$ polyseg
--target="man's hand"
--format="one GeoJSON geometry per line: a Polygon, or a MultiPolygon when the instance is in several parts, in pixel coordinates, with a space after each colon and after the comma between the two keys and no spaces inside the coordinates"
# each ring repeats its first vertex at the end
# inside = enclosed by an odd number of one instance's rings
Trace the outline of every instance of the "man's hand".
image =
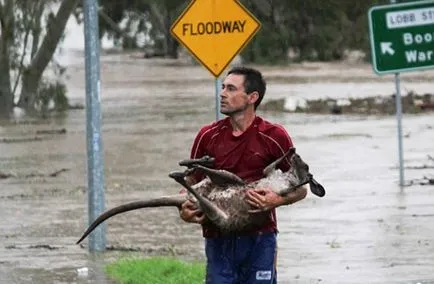
{"type": "Polygon", "coordinates": [[[180,216],[183,221],[190,223],[196,223],[201,224],[205,221],[205,216],[202,211],[199,210],[201,209],[198,209],[196,204],[190,200],[187,200],[182,204],[180,212],[180,216]]]}
{"type": "Polygon", "coordinates": [[[253,208],[257,208],[250,211],[251,213],[266,211],[278,207],[282,205],[286,205],[294,203],[305,198],[307,193],[307,186],[301,186],[296,189],[285,196],[281,196],[276,193],[270,189],[264,188],[259,188],[246,191],[246,200],[253,208]]]}
{"type": "Polygon", "coordinates": [[[252,207],[257,208],[254,212],[267,211],[284,204],[283,198],[270,189],[264,188],[256,188],[258,189],[247,190],[246,195],[246,200],[252,207]]]}

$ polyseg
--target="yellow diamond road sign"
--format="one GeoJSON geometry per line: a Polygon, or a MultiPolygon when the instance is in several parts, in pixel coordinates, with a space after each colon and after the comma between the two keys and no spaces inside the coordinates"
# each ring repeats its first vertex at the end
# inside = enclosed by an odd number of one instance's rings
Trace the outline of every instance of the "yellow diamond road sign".
{"type": "Polygon", "coordinates": [[[240,3],[236,0],[193,0],[171,27],[171,34],[190,51],[196,58],[200,62],[217,78],[232,60],[251,39],[260,27],[260,22],[240,3]]]}

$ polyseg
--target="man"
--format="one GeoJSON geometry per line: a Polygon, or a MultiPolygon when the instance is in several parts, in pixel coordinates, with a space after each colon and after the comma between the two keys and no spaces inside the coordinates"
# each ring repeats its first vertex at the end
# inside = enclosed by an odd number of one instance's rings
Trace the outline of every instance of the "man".
{"type": "MultiPolygon", "coordinates": [[[[288,151],[293,145],[291,140],[285,129],[279,125],[271,123],[256,115],[256,110],[263,98],[266,88],[266,84],[260,72],[254,69],[243,67],[237,67],[230,70],[223,82],[221,94],[221,113],[228,117],[203,127],[195,138],[191,152],[191,158],[199,158],[205,155],[215,157],[215,168],[229,171],[237,175],[246,182],[252,182],[263,177],[262,171],[265,167],[288,151]]],[[[205,217],[192,201],[187,201],[183,204],[180,213],[180,217],[187,222],[202,224],[205,241],[205,249],[207,260],[207,283],[217,284],[230,283],[277,283],[275,263],[276,255],[276,240],[277,228],[275,208],[284,205],[291,204],[305,198],[307,191],[305,187],[301,187],[283,197],[266,188],[257,188],[247,193],[247,201],[254,209],[269,210],[269,221],[263,226],[247,232],[243,232],[236,235],[222,235],[217,229],[205,221],[205,217]]],[[[283,171],[287,171],[290,166],[285,159],[278,167],[283,171]]],[[[201,180],[204,176],[196,175],[187,182],[193,184],[201,180]]]]}

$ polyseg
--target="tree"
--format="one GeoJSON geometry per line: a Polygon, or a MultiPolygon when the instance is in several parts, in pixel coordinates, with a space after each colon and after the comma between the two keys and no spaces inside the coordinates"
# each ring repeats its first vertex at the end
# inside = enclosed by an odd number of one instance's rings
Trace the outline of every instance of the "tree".
{"type": "Polygon", "coordinates": [[[100,5],[102,9],[100,20],[100,37],[106,34],[118,39],[123,38],[123,48],[136,48],[135,44],[137,35],[142,32],[149,36],[154,49],[161,55],[177,58],[177,54],[179,43],[171,36],[170,29],[171,25],[189,2],[185,0],[136,0],[128,1],[106,0],[101,0],[100,5]],[[118,26],[122,21],[126,22],[124,30],[118,26]],[[135,22],[139,24],[134,25],[135,22]]]}
{"type": "Polygon", "coordinates": [[[262,28],[247,48],[243,54],[245,59],[249,62],[270,63],[274,64],[279,63],[286,63],[288,60],[288,51],[291,49],[296,55],[296,60],[325,60],[338,59],[341,57],[343,45],[342,44],[343,39],[341,31],[345,26],[345,16],[342,10],[339,6],[341,0],[324,0],[320,2],[313,0],[294,0],[290,1],[276,0],[244,0],[243,2],[252,13],[258,17],[262,24],[262,28]]]}
{"type": "Polygon", "coordinates": [[[6,1],[5,5],[0,1],[0,67],[0,115],[6,116],[11,112],[13,105],[13,97],[11,85],[11,76],[10,72],[11,64],[11,60],[10,55],[14,40],[14,21],[15,23],[14,13],[10,13],[13,9],[12,1],[6,1]]]}
{"type": "Polygon", "coordinates": [[[30,1],[24,0],[8,0],[4,1],[0,0],[0,115],[9,116],[13,108],[18,84],[21,83],[21,91],[18,106],[23,108],[29,112],[34,112],[38,105],[38,96],[43,74],[46,68],[52,59],[53,55],[62,36],[69,17],[75,8],[79,0],[61,0],[56,14],[50,11],[50,7],[57,4],[60,1],[52,0],[34,0],[30,1]],[[45,33],[41,39],[43,29],[43,18],[49,10],[45,27],[45,33]]]}
{"type": "Polygon", "coordinates": [[[170,31],[172,23],[175,21],[185,7],[188,1],[182,0],[148,0],[150,7],[149,18],[154,28],[151,33],[157,44],[157,48],[160,47],[169,57],[174,58],[178,58],[178,49],[179,45],[178,41],[173,38],[170,31]],[[160,38],[162,40],[157,40],[160,38]]]}
{"type": "MultiPolygon", "coordinates": [[[[286,64],[288,60],[288,53],[293,52],[292,60],[298,61],[307,60],[319,60],[326,61],[343,59],[347,50],[361,50],[369,55],[369,42],[367,17],[368,9],[376,4],[385,4],[390,0],[366,0],[362,1],[334,0],[238,0],[261,22],[262,26],[260,30],[242,52],[241,55],[246,62],[265,64],[286,64]]],[[[176,58],[178,45],[170,33],[170,27],[186,6],[192,0],[135,0],[129,1],[101,0],[101,4],[106,12],[116,25],[125,20],[131,21],[134,17],[131,15],[140,15],[143,21],[150,24],[150,28],[146,31],[153,43],[153,47],[163,54],[176,58]]],[[[107,33],[112,33],[115,29],[104,29],[105,23],[100,30],[107,33]]]]}
{"type": "Polygon", "coordinates": [[[243,59],[248,62],[272,64],[281,63],[286,63],[288,51],[291,45],[290,39],[290,31],[287,26],[287,15],[285,12],[285,1],[261,0],[244,0],[242,2],[251,13],[256,16],[261,23],[261,29],[255,36],[250,44],[246,48],[242,54],[243,59]]]}

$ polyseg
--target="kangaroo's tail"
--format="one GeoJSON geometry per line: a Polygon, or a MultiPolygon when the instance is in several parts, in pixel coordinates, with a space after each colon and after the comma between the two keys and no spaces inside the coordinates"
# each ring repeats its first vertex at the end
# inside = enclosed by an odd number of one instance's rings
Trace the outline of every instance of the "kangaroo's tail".
{"type": "Polygon", "coordinates": [[[102,214],[95,220],[92,223],[84,233],[80,239],[75,243],[78,244],[82,241],[100,224],[109,218],[121,213],[134,210],[143,208],[158,207],[162,207],[175,206],[180,208],[183,202],[187,199],[186,195],[176,195],[172,196],[166,196],[158,198],[133,202],[121,205],[108,210],[102,214]]]}

